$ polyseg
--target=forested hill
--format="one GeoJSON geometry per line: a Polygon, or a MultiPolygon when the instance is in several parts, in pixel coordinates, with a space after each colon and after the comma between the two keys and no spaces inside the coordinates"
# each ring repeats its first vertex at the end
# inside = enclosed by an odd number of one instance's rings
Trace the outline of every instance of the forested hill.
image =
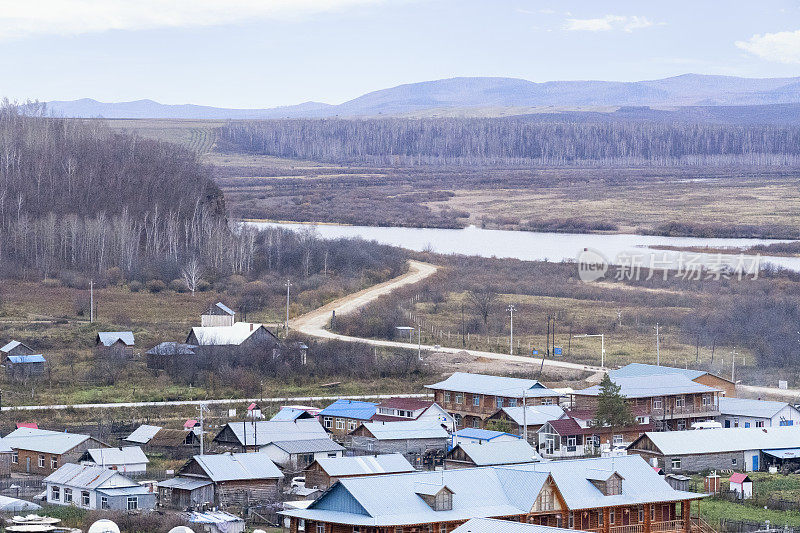
{"type": "Polygon", "coordinates": [[[0,110],[0,264],[5,275],[21,274],[33,269],[45,276],[63,268],[94,272],[116,267],[131,272],[166,260],[176,262],[202,254],[220,254],[208,244],[217,234],[227,235],[223,197],[207,170],[199,164],[194,154],[175,145],[112,132],[99,123],[44,117],[44,112],[20,114],[15,106],[5,105],[0,110]]]}
{"type": "Polygon", "coordinates": [[[220,145],[229,149],[275,156],[341,163],[397,165],[419,164],[518,165],[689,165],[702,164],[793,165],[800,162],[800,127],[791,125],[726,124],[653,120],[584,120],[580,122],[539,117],[513,117],[482,119],[332,119],[231,122],[219,130],[220,145]]]}

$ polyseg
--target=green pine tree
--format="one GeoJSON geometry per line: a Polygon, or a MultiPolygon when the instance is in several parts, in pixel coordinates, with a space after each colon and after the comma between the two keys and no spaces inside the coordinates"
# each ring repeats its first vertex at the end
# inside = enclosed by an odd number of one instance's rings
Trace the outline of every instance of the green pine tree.
{"type": "Polygon", "coordinates": [[[594,424],[601,427],[608,426],[612,428],[630,426],[635,424],[635,419],[625,396],[621,394],[621,387],[613,382],[607,373],[606,373],[600,383],[600,393],[598,397],[598,405],[595,416],[594,424]]]}

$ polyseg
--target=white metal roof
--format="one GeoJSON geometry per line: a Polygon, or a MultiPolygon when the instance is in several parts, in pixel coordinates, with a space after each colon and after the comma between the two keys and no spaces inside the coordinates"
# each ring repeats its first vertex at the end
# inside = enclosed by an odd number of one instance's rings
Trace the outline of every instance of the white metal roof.
{"type": "MultiPolygon", "coordinates": [[[[643,398],[663,396],[671,396],[684,394],[721,392],[720,390],[697,383],[680,374],[657,375],[628,377],[612,377],[612,382],[621,387],[620,394],[628,398],[643,398]]],[[[575,395],[596,396],[600,394],[600,384],[584,389],[575,391],[575,395]]]]}
{"type": "Polygon", "coordinates": [[[192,330],[199,345],[213,346],[214,345],[239,345],[243,342],[264,325],[259,323],[236,322],[231,326],[217,326],[193,327],[192,330]]]}
{"type": "Polygon", "coordinates": [[[703,370],[689,369],[640,363],[631,363],[618,369],[614,370],[608,372],[610,377],[614,378],[635,377],[645,377],[657,375],[673,375],[678,374],[688,379],[693,380],[709,373],[703,370]]]}
{"type": "Polygon", "coordinates": [[[159,426],[155,426],[143,424],[140,426],[124,439],[125,441],[143,444],[148,443],[162,428],[159,426]]]}
{"type": "Polygon", "coordinates": [[[199,479],[183,477],[178,476],[166,480],[162,482],[158,482],[159,487],[175,488],[185,490],[194,490],[211,484],[211,481],[199,479]]]}
{"type": "Polygon", "coordinates": [[[117,332],[99,332],[98,335],[100,342],[105,346],[112,346],[116,341],[121,341],[128,346],[132,346],[135,344],[134,339],[134,334],[130,331],[121,331],[117,332]]]}
{"type": "Polygon", "coordinates": [[[139,446],[129,446],[131,447],[111,448],[93,448],[86,451],[92,461],[101,466],[108,465],[125,465],[149,463],[149,460],[139,446]]]}
{"type": "Polygon", "coordinates": [[[378,440],[392,440],[448,438],[449,434],[438,421],[426,420],[419,421],[377,422],[369,422],[361,424],[378,440]]]}
{"type": "Polygon", "coordinates": [[[789,407],[796,412],[796,408],[785,402],[769,401],[740,398],[719,397],[719,409],[721,414],[748,417],[769,419],[776,415],[783,409],[789,407]]]}
{"type": "MultiPolygon", "coordinates": [[[[644,433],[664,455],[680,455],[718,453],[767,449],[800,448],[800,426],[779,426],[777,427],[751,428],[726,428],[684,431],[658,432],[650,432],[644,433]]],[[[627,448],[635,449],[636,440],[627,448]]]]}
{"type": "Polygon", "coordinates": [[[13,349],[22,344],[20,341],[12,340],[0,348],[0,352],[8,352],[13,349]]]}
{"type": "Polygon", "coordinates": [[[482,466],[523,463],[538,461],[543,460],[537,452],[526,440],[520,439],[516,440],[500,441],[481,443],[468,442],[457,445],[472,461],[477,466],[482,466]]]}
{"type": "Polygon", "coordinates": [[[581,533],[581,530],[573,529],[566,529],[539,525],[500,519],[484,518],[473,518],[455,529],[451,533],[581,533]]]}
{"type": "Polygon", "coordinates": [[[561,395],[557,392],[546,387],[536,380],[495,376],[491,375],[456,372],[445,380],[431,385],[427,385],[426,388],[449,391],[454,391],[475,394],[493,395],[516,398],[522,398],[525,390],[527,397],[552,397],[561,395]]]}
{"type": "Polygon", "coordinates": [[[564,409],[557,405],[539,405],[535,406],[527,406],[523,412],[523,406],[511,407],[504,407],[502,410],[507,416],[517,424],[521,426],[525,423],[529,425],[542,425],[548,421],[560,419],[566,416],[564,409]]]}
{"type": "Polygon", "coordinates": [[[328,458],[320,458],[315,460],[327,474],[332,477],[363,475],[370,475],[409,472],[413,472],[414,468],[401,453],[363,456],[328,458]]]}
{"type": "Polygon", "coordinates": [[[217,308],[228,314],[232,316],[235,315],[235,312],[227,306],[221,302],[217,302],[215,305],[217,308]]]}
{"type": "Polygon", "coordinates": [[[33,428],[22,427],[17,429],[8,435],[3,439],[7,445],[14,449],[19,449],[39,452],[44,453],[63,454],[91,438],[87,435],[75,434],[63,432],[59,432],[33,428]]]}
{"type": "Polygon", "coordinates": [[[241,444],[264,446],[274,441],[306,440],[330,437],[317,419],[299,419],[292,421],[277,421],[235,422],[228,422],[228,426],[241,444]]]}
{"type": "Polygon", "coordinates": [[[138,486],[138,484],[115,471],[98,466],[92,465],[80,465],[72,463],[67,463],[62,466],[43,480],[46,483],[52,483],[87,489],[97,489],[103,487],[112,487],[116,488],[138,486]]]}
{"type": "Polygon", "coordinates": [[[193,458],[213,482],[239,480],[276,479],[283,479],[283,474],[265,453],[256,453],[230,453],[203,455],[197,455],[193,458]]]}
{"type": "Polygon", "coordinates": [[[324,438],[301,440],[275,441],[269,444],[269,446],[274,446],[290,454],[333,452],[344,451],[343,447],[335,442],[331,438],[324,438]]]}

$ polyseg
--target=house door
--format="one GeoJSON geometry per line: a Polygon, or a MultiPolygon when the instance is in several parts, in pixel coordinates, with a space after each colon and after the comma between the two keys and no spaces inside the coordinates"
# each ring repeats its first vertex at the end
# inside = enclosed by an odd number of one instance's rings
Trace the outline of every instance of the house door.
{"type": "Polygon", "coordinates": [[[31,459],[30,457],[26,457],[26,472],[29,473],[31,472],[31,459]]]}
{"type": "Polygon", "coordinates": [[[546,444],[545,449],[546,447],[545,453],[548,454],[553,454],[554,450],[554,438],[551,434],[546,437],[546,444]]]}
{"type": "Polygon", "coordinates": [[[758,471],[759,469],[759,456],[755,454],[752,458],[752,470],[754,471],[758,471]]]}

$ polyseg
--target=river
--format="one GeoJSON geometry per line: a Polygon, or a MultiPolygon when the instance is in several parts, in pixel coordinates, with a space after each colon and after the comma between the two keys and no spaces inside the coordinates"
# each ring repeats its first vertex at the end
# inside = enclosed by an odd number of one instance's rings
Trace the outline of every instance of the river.
{"type": "Polygon", "coordinates": [[[652,265],[662,268],[678,268],[682,265],[695,264],[713,268],[721,265],[751,269],[756,265],[763,268],[767,263],[800,272],[800,257],[760,256],[736,254],[695,253],[659,250],[653,246],[732,248],[745,248],[758,244],[791,242],[786,240],[649,236],[630,234],[586,234],[518,231],[484,229],[473,226],[462,229],[387,227],[261,222],[247,222],[257,227],[281,227],[293,230],[313,229],[321,239],[360,238],[416,251],[430,251],[443,254],[458,254],[485,257],[514,258],[527,261],[574,261],[585,248],[602,254],[611,264],[638,264],[644,267],[652,265]]]}

